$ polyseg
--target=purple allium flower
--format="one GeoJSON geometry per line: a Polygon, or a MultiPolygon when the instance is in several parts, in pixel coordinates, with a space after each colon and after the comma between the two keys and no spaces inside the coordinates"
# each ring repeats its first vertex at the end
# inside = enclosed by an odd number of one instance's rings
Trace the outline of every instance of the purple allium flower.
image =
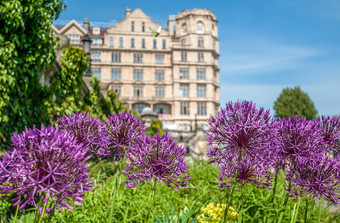
{"type": "Polygon", "coordinates": [[[109,145],[108,143],[107,149],[109,152],[108,157],[114,159],[124,156],[128,147],[130,147],[134,142],[137,139],[144,136],[146,127],[142,123],[141,121],[132,115],[122,112],[118,114],[109,115],[108,120],[104,121],[104,125],[105,125],[109,140],[109,145]]]}
{"type": "Polygon", "coordinates": [[[134,187],[141,182],[147,180],[151,181],[154,177],[156,181],[165,182],[168,187],[172,187],[175,191],[179,191],[171,184],[173,184],[177,187],[186,186],[185,180],[189,180],[191,177],[187,175],[183,177],[181,175],[188,172],[188,168],[184,159],[184,154],[186,153],[186,149],[182,146],[178,146],[170,136],[164,133],[162,136],[147,136],[137,139],[136,143],[129,148],[129,153],[126,155],[129,161],[128,165],[126,167],[126,171],[121,171],[127,175],[126,186],[129,187],[134,187]]]}
{"type": "Polygon", "coordinates": [[[324,197],[337,204],[340,204],[340,189],[339,178],[340,166],[338,160],[331,158],[327,156],[311,156],[307,158],[296,158],[294,167],[289,169],[286,176],[286,180],[292,182],[293,186],[290,191],[286,191],[295,199],[304,195],[309,194],[319,198],[324,197]]]}
{"type": "Polygon", "coordinates": [[[325,148],[321,128],[320,130],[318,122],[306,120],[306,118],[298,118],[296,116],[283,119],[279,119],[279,126],[277,129],[277,136],[275,139],[278,146],[278,152],[277,150],[278,157],[283,165],[286,160],[292,161],[297,157],[308,157],[313,154],[322,154],[325,152],[325,148]]]}
{"type": "Polygon", "coordinates": [[[37,203],[42,199],[45,203],[49,201],[55,202],[55,208],[58,209],[65,207],[72,210],[72,207],[67,202],[75,200],[74,204],[82,204],[77,201],[83,201],[84,191],[91,190],[91,185],[88,179],[88,175],[87,169],[90,165],[85,163],[91,156],[84,157],[88,149],[77,143],[72,134],[60,130],[52,126],[45,128],[43,124],[40,130],[35,128],[31,129],[26,128],[24,132],[20,134],[14,133],[12,137],[12,148],[0,158],[0,193],[5,194],[13,194],[14,198],[13,201],[15,206],[20,204],[19,208],[22,209],[29,205],[37,206],[37,203]]]}
{"type": "Polygon", "coordinates": [[[269,157],[271,156],[270,149],[272,140],[275,136],[272,125],[272,120],[269,114],[269,110],[265,111],[263,108],[259,109],[255,109],[255,104],[251,102],[245,101],[239,102],[233,103],[230,102],[226,104],[226,108],[218,112],[216,116],[212,116],[208,121],[210,128],[207,132],[207,137],[209,148],[207,156],[211,158],[212,162],[216,162],[220,159],[224,159],[231,156],[234,157],[245,156],[253,163],[258,162],[262,162],[265,160],[270,161],[269,157]]]}
{"type": "MultiPolygon", "coordinates": [[[[269,188],[271,184],[269,171],[267,170],[272,166],[269,166],[264,163],[261,165],[253,162],[246,157],[244,157],[240,160],[234,157],[226,157],[226,160],[219,160],[218,166],[219,168],[219,175],[218,179],[220,182],[217,187],[226,188],[224,187],[231,188],[237,169],[237,175],[236,182],[242,185],[249,183],[253,184],[259,188],[269,188]]],[[[224,191],[225,189],[221,190],[224,191]]]]}
{"type": "Polygon", "coordinates": [[[59,129],[67,131],[73,134],[77,141],[77,142],[82,144],[87,147],[89,147],[92,153],[99,157],[105,156],[108,152],[104,149],[108,142],[108,138],[106,134],[105,126],[96,118],[90,117],[88,113],[79,113],[77,112],[69,116],[65,116],[59,119],[60,124],[59,129]]]}
{"type": "Polygon", "coordinates": [[[339,150],[339,146],[338,142],[340,139],[340,118],[331,117],[327,116],[321,116],[323,117],[318,117],[316,121],[319,123],[319,126],[322,130],[322,134],[327,151],[332,150],[338,151],[339,150]]]}

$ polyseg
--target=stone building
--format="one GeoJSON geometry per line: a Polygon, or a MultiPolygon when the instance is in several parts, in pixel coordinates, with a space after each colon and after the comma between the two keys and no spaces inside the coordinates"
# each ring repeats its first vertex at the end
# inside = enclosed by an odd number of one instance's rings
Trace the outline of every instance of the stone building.
{"type": "Polygon", "coordinates": [[[203,9],[184,10],[175,16],[169,16],[167,29],[163,27],[157,39],[150,34],[149,27],[156,29],[160,26],[141,10],[137,8],[133,11],[126,9],[125,18],[111,27],[106,28],[100,27],[91,27],[87,18],[82,26],[74,20],[62,27],[53,27],[55,35],[68,36],[70,44],[82,46],[81,40],[88,33],[92,39],[91,52],[91,66],[93,74],[100,79],[102,94],[106,95],[108,89],[112,89],[118,93],[119,97],[128,108],[141,113],[144,107],[149,107],[158,114],[158,118],[163,121],[163,127],[182,132],[192,132],[197,126],[203,129],[207,129],[207,119],[218,111],[220,103],[219,88],[219,67],[218,63],[219,51],[219,46],[216,16],[210,11],[203,9]]]}

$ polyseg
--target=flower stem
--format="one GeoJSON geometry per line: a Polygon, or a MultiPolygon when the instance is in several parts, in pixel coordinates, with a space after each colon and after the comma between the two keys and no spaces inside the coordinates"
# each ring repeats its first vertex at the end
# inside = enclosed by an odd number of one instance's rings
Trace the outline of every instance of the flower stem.
{"type": "Polygon", "coordinates": [[[38,215],[39,209],[42,203],[42,199],[41,196],[38,204],[36,208],[34,220],[34,223],[36,223],[38,219],[38,215]]]}
{"type": "Polygon", "coordinates": [[[112,222],[113,212],[116,200],[116,195],[118,184],[118,182],[117,177],[119,176],[114,176],[115,178],[114,177],[113,188],[112,187],[113,196],[111,192],[111,204],[109,216],[109,220],[108,221],[109,223],[112,222]]]}
{"type": "Polygon", "coordinates": [[[306,202],[305,213],[305,217],[304,222],[307,223],[308,221],[308,196],[306,196],[306,202]]]}
{"type": "Polygon", "coordinates": [[[291,186],[291,182],[289,182],[288,189],[288,193],[286,193],[285,199],[282,207],[279,211],[278,215],[279,213],[279,216],[278,223],[281,223],[285,209],[286,209],[286,206],[288,201],[289,193],[291,186]]]}
{"type": "Polygon", "coordinates": [[[291,223],[295,223],[297,218],[299,208],[301,200],[299,196],[298,201],[299,202],[295,202],[293,211],[291,219],[291,223]]]}
{"type": "Polygon", "coordinates": [[[274,184],[272,197],[271,197],[270,201],[274,206],[274,201],[276,192],[277,182],[280,169],[278,169],[276,170],[275,171],[274,184]]]}
{"type": "Polygon", "coordinates": [[[221,222],[226,222],[226,218],[228,213],[229,207],[229,206],[232,201],[233,192],[235,188],[238,174],[238,170],[236,170],[235,175],[233,180],[233,184],[229,195],[227,198],[226,207],[224,211],[223,217],[223,221],[221,222]]]}
{"type": "Polygon", "coordinates": [[[18,203],[16,210],[15,217],[13,223],[15,223],[17,219],[18,212],[19,208],[20,205],[18,203]]]}
{"type": "Polygon", "coordinates": [[[322,202],[322,198],[320,198],[318,212],[318,222],[317,220],[318,223],[322,221],[320,221],[321,219],[322,202]]]}

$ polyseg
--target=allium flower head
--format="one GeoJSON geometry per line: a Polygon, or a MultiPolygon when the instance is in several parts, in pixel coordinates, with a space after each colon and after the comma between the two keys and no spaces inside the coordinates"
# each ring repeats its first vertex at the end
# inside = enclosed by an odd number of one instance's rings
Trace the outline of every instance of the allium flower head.
{"type": "Polygon", "coordinates": [[[336,118],[336,117],[323,116],[317,118],[316,122],[318,122],[319,126],[322,130],[322,134],[327,151],[332,150],[339,151],[339,146],[338,142],[340,139],[340,117],[336,118]]]}
{"type": "Polygon", "coordinates": [[[289,169],[286,176],[286,180],[291,182],[294,184],[293,188],[289,191],[290,195],[296,199],[297,197],[301,197],[307,194],[310,194],[318,198],[325,197],[336,204],[340,204],[340,189],[339,178],[340,166],[338,160],[331,158],[327,156],[311,156],[308,158],[296,159],[294,167],[289,169]]]}
{"type": "MultiPolygon", "coordinates": [[[[12,137],[12,148],[0,158],[0,194],[13,194],[14,198],[14,205],[20,205],[19,208],[22,209],[29,205],[37,206],[37,202],[41,199],[46,203],[53,200],[56,209],[63,207],[73,209],[66,201],[70,201],[75,200],[74,204],[82,204],[77,201],[83,201],[83,192],[91,189],[90,181],[88,179],[89,175],[87,171],[89,164],[84,163],[91,157],[84,157],[88,149],[78,144],[74,138],[70,133],[62,131],[52,126],[46,128],[43,124],[40,130],[35,128],[31,129],[26,128],[24,132],[20,134],[14,133],[12,137]]],[[[47,212],[52,211],[49,208],[47,212]]]]}
{"type": "Polygon", "coordinates": [[[60,124],[59,129],[67,131],[73,134],[77,141],[77,142],[89,147],[92,153],[99,157],[105,156],[103,155],[107,153],[104,148],[108,143],[108,138],[106,134],[105,126],[96,118],[90,117],[88,113],[79,113],[77,112],[69,116],[65,116],[59,119],[60,124]]]}
{"type": "Polygon", "coordinates": [[[234,156],[246,156],[253,159],[256,162],[265,159],[270,155],[269,150],[271,144],[271,140],[274,136],[271,124],[272,120],[269,114],[269,110],[266,111],[262,108],[257,110],[254,103],[246,101],[239,101],[234,104],[230,102],[226,104],[226,108],[218,112],[216,116],[212,116],[208,121],[210,128],[207,132],[207,137],[209,148],[209,150],[206,155],[211,158],[213,163],[231,154],[234,156]]]}
{"type": "Polygon", "coordinates": [[[306,120],[306,118],[298,118],[297,116],[284,119],[279,119],[279,126],[277,136],[275,139],[278,145],[279,145],[277,153],[278,153],[278,158],[282,160],[292,160],[293,157],[307,157],[313,154],[317,153],[322,154],[325,150],[322,133],[321,129],[319,127],[317,122],[313,121],[306,120]]]}
{"type": "Polygon", "coordinates": [[[217,186],[223,188],[222,192],[227,188],[231,188],[237,169],[237,174],[236,183],[243,185],[247,183],[253,184],[259,188],[269,188],[271,183],[268,169],[273,166],[263,163],[261,164],[252,162],[249,158],[243,156],[241,160],[239,160],[234,157],[226,157],[226,160],[220,161],[218,165],[219,169],[219,175],[218,179],[220,182],[217,186]]]}
{"type": "MultiPolygon", "coordinates": [[[[126,171],[121,171],[127,175],[127,187],[134,187],[141,182],[147,180],[151,181],[154,177],[156,181],[165,182],[168,187],[173,187],[172,183],[177,187],[186,186],[185,180],[189,180],[191,177],[187,175],[183,177],[182,174],[188,173],[188,168],[184,160],[184,154],[186,153],[186,149],[182,146],[178,146],[170,136],[164,133],[162,136],[147,136],[137,139],[136,143],[129,147],[129,153],[126,155],[129,161],[128,165],[126,167],[126,171]]],[[[175,187],[174,190],[178,191],[175,187]]]]}
{"type": "Polygon", "coordinates": [[[109,140],[109,145],[108,143],[107,149],[109,152],[108,156],[114,159],[118,157],[122,157],[126,153],[126,149],[132,145],[136,139],[144,136],[146,127],[142,123],[141,121],[132,115],[122,112],[118,114],[109,115],[108,120],[104,121],[104,122],[109,140]]]}

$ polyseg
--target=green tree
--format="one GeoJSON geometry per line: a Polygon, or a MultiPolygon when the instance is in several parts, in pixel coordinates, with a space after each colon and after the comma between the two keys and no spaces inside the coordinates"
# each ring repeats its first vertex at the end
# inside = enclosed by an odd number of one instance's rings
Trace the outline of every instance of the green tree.
{"type": "Polygon", "coordinates": [[[292,117],[296,115],[299,117],[306,117],[306,119],[311,120],[316,118],[317,114],[317,110],[316,110],[312,101],[308,95],[308,94],[304,92],[298,87],[290,88],[288,87],[284,89],[283,90],[274,104],[274,108],[275,112],[276,112],[275,117],[285,118],[290,117],[292,117]]]}
{"type": "Polygon", "coordinates": [[[2,0],[0,3],[0,104],[0,147],[6,147],[13,132],[23,130],[25,126],[31,127],[34,124],[38,126],[42,123],[46,124],[50,123],[50,116],[48,110],[49,91],[48,87],[40,85],[39,78],[43,69],[47,70],[55,61],[55,53],[58,43],[51,30],[51,25],[54,19],[57,19],[60,13],[65,7],[62,0],[39,0],[31,1],[9,0],[2,0]]]}
{"type": "Polygon", "coordinates": [[[89,65],[89,56],[81,48],[73,46],[67,46],[63,50],[61,58],[61,70],[54,75],[51,85],[50,90],[50,114],[54,122],[56,122],[57,118],[66,115],[70,115],[76,111],[82,111],[84,107],[84,99],[85,94],[83,88],[83,82],[82,78],[89,65]]]}
{"type": "Polygon", "coordinates": [[[103,111],[106,116],[111,114],[113,112],[117,114],[123,111],[127,112],[128,110],[118,98],[116,92],[115,92],[111,89],[109,89],[107,93],[107,95],[104,99],[102,103],[102,107],[103,111]]]}

